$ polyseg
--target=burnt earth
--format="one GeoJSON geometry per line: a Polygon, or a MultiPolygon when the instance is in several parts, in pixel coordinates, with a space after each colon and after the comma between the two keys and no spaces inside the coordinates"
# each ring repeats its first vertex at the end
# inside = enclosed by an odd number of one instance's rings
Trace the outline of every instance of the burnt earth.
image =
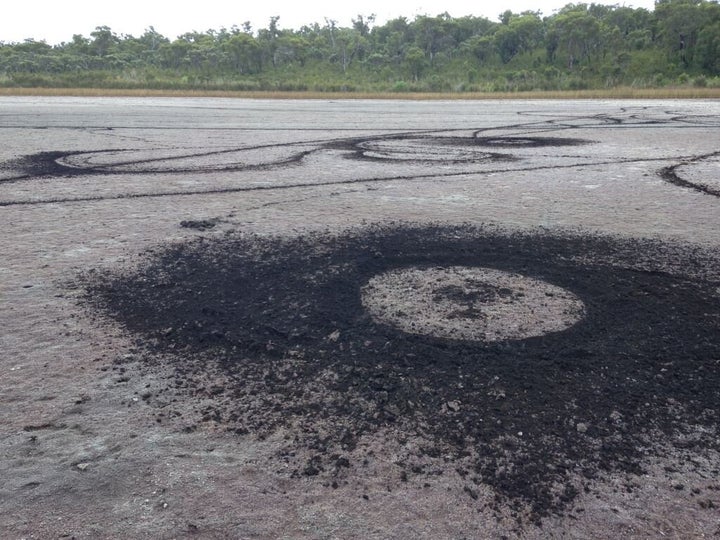
{"type": "Polygon", "coordinates": [[[203,231],[208,230],[214,228],[217,224],[219,220],[217,219],[207,219],[203,220],[184,220],[179,223],[182,228],[195,229],[193,230],[203,231]]]}
{"type": "Polygon", "coordinates": [[[498,137],[476,136],[473,140],[475,144],[482,146],[505,148],[533,148],[548,147],[577,146],[589,144],[593,141],[575,138],[561,137],[514,137],[506,136],[498,137]]]}
{"type": "Polygon", "coordinates": [[[497,494],[497,503],[538,518],[567,510],[581,489],[592,489],[592,481],[609,472],[642,473],[645,454],[660,451],[657,440],[695,451],[720,447],[717,436],[720,377],[720,304],[716,254],[660,242],[584,235],[504,232],[495,229],[436,226],[415,227],[396,224],[351,232],[344,235],[314,234],[290,238],[230,234],[221,239],[200,239],[151,251],[138,267],[115,273],[90,272],[83,277],[87,303],[136,333],[149,370],[161,358],[171,358],[175,374],[171,384],[188,399],[204,400],[203,419],[236,433],[264,437],[280,430],[287,434],[286,456],[309,456],[293,466],[294,474],[323,477],[328,484],[362,461],[362,436],[388,431],[421,441],[416,455],[399,462],[398,480],[424,473],[428,459],[460,477],[471,497],[477,484],[489,485],[497,494]],[[360,289],[374,275],[397,268],[443,265],[482,266],[527,275],[569,290],[585,302],[586,317],[567,330],[528,339],[486,343],[412,335],[374,321],[362,307],[360,289]]]}

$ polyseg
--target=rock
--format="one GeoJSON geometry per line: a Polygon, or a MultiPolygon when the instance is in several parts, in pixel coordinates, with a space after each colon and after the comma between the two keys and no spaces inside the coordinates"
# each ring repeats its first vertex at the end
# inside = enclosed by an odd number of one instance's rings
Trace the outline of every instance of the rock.
{"type": "Polygon", "coordinates": [[[459,412],[461,407],[461,405],[460,401],[454,400],[446,403],[446,406],[449,411],[455,412],[459,412]]]}
{"type": "Polygon", "coordinates": [[[587,424],[583,423],[577,423],[576,426],[576,431],[579,433],[586,433],[588,429],[588,428],[587,424]]]}
{"type": "Polygon", "coordinates": [[[77,469],[81,470],[79,471],[84,471],[88,468],[90,464],[86,462],[84,462],[76,465],[77,469]]]}
{"type": "Polygon", "coordinates": [[[330,334],[327,339],[330,341],[335,342],[340,338],[341,332],[338,330],[336,330],[330,334]]]}

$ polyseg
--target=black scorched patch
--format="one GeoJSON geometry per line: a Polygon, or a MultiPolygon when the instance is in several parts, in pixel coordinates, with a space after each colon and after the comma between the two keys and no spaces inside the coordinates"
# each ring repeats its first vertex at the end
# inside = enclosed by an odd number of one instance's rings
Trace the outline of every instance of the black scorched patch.
{"type": "Polygon", "coordinates": [[[192,388],[196,395],[222,394],[206,414],[229,430],[262,436],[281,426],[293,434],[293,443],[315,454],[302,474],[335,474],[339,461],[352,463],[357,441],[388,426],[427,442],[421,452],[460,469],[466,481],[490,485],[503,501],[530,508],[536,517],[563,510],[592,479],[608,471],[641,472],[643,453],[660,437],[700,448],[716,448],[720,381],[720,305],[717,276],[707,277],[717,260],[702,252],[656,242],[580,235],[511,234],[485,228],[399,225],[372,228],[339,236],[317,234],[292,238],[237,236],[172,245],[149,254],[140,268],[87,280],[88,300],[140,337],[150,350],[175,358],[177,385],[192,388]],[[409,334],[375,322],[362,306],[360,289],[372,276],[396,268],[452,265],[491,267],[541,279],[571,291],[585,302],[586,318],[566,331],[528,339],[493,343],[459,341],[409,334]],[[222,385],[204,389],[196,376],[212,367],[222,385]]]}

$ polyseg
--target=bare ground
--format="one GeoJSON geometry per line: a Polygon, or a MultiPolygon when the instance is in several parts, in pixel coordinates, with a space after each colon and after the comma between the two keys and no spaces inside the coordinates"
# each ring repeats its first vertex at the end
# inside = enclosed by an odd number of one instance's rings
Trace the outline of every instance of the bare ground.
{"type": "MultiPolygon", "coordinates": [[[[625,254],[592,251],[572,255],[610,269],[634,268],[672,278],[674,285],[703,287],[706,314],[697,321],[717,330],[717,232],[720,228],[716,186],[718,111],[709,103],[591,103],[419,104],[329,103],[319,112],[317,103],[224,102],[220,100],[83,100],[3,98],[4,165],[0,167],[0,214],[4,231],[0,269],[2,368],[0,534],[3,538],[493,538],[502,536],[528,538],[710,538],[720,536],[716,408],[706,401],[707,420],[687,421],[696,404],[667,394],[663,414],[676,414],[684,428],[673,433],[647,430],[662,437],[638,449],[637,468],[601,468],[591,482],[570,467],[564,479],[588,487],[538,516],[531,499],[514,497],[492,481],[469,482],[457,469],[467,463],[451,451],[421,458],[430,438],[409,421],[370,423],[348,452],[348,465],[313,461],[318,449],[297,440],[298,428],[329,429],[316,415],[278,410],[276,417],[297,420],[263,427],[263,395],[207,392],[230,379],[243,388],[237,372],[215,369],[223,357],[202,348],[172,351],[173,342],[132,328],[125,319],[90,308],[82,275],[141,276],[148,263],[171,247],[204,238],[215,248],[238,238],[251,255],[254,240],[355,234],[374,225],[397,231],[396,219],[420,229],[430,223],[481,225],[560,238],[567,235],[612,238],[625,254]],[[238,403],[259,416],[229,423],[212,412],[231,410],[238,403]],[[176,384],[183,360],[193,375],[191,384],[176,384]],[[637,240],[652,251],[624,249],[637,240]]],[[[668,327],[678,357],[710,367],[718,335],[702,340],[668,327]]],[[[322,396],[333,370],[318,374],[313,387],[322,396]]],[[[587,432],[577,422],[566,427],[579,441],[587,432]]],[[[461,413],[462,405],[446,399],[444,413],[461,413]]],[[[289,358],[290,345],[272,360],[289,358]]],[[[341,353],[327,355],[337,366],[341,353]]]]}

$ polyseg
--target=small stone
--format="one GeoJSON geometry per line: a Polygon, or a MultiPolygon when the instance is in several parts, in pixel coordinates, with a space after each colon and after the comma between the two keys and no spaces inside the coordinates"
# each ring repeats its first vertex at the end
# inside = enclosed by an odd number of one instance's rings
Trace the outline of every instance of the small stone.
{"type": "Polygon", "coordinates": [[[447,409],[453,412],[457,412],[460,411],[461,404],[460,401],[454,400],[453,401],[449,401],[446,405],[447,409]]]}
{"type": "Polygon", "coordinates": [[[79,470],[84,471],[89,467],[89,463],[84,462],[76,465],[76,466],[79,470]]]}
{"type": "Polygon", "coordinates": [[[331,333],[328,337],[328,340],[334,342],[335,342],[339,339],[341,334],[339,330],[335,330],[335,331],[331,333]]]}
{"type": "Polygon", "coordinates": [[[586,433],[588,429],[588,428],[587,424],[583,423],[577,423],[576,426],[576,431],[579,433],[586,433]]]}

